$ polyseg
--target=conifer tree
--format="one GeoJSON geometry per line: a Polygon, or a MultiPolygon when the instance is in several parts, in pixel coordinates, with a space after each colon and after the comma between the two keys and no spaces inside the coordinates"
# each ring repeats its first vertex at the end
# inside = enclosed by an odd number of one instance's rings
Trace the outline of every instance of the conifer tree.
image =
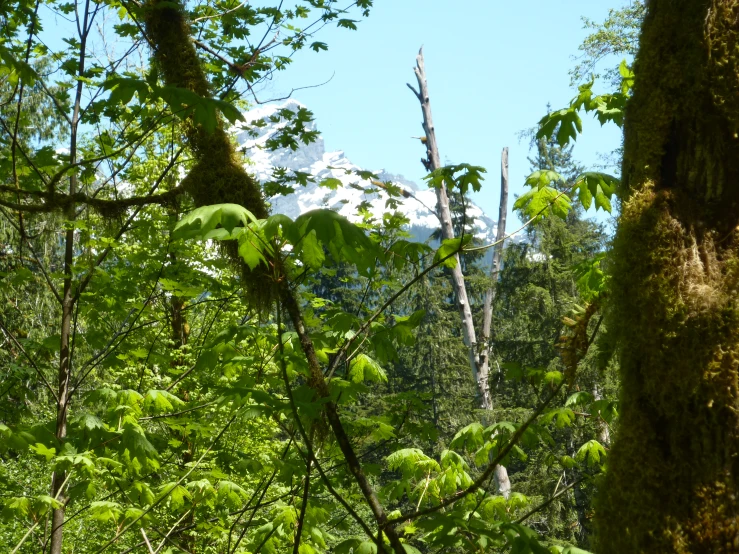
{"type": "MultiPolygon", "coordinates": [[[[528,230],[525,241],[509,245],[504,252],[504,261],[494,306],[493,349],[501,370],[494,373],[492,392],[498,419],[506,419],[535,404],[546,387],[535,381],[536,371],[564,370],[558,349],[559,338],[567,328],[562,320],[586,301],[577,289],[578,266],[602,252],[607,242],[603,226],[587,218],[581,207],[571,210],[564,220],[557,217],[544,218],[528,230]]],[[[581,483],[573,486],[573,493],[564,496],[538,515],[535,522],[551,536],[575,542],[582,547],[589,546],[591,531],[587,515],[592,499],[592,485],[581,483]]],[[[514,490],[530,496],[548,494],[549,482],[562,476],[562,487],[584,478],[578,469],[564,468],[552,461],[553,451],[532,453],[537,463],[516,463],[509,467],[514,490]]],[[[564,182],[556,184],[559,189],[570,188],[582,169],[574,157],[572,145],[560,147],[554,139],[537,139],[531,134],[524,134],[530,137],[530,171],[551,170],[563,176],[564,182]]],[[[592,391],[596,389],[612,397],[615,392],[611,372],[597,367],[595,347],[580,365],[578,384],[583,390],[592,391]]],[[[596,425],[591,419],[581,420],[575,426],[557,430],[558,455],[574,456],[576,447],[597,435],[596,425]]]]}

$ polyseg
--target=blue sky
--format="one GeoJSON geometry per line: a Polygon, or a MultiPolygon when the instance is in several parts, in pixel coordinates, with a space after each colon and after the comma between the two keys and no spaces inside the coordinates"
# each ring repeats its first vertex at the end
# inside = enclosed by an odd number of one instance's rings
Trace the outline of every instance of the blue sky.
{"type": "MultiPolygon", "coordinates": [[[[295,87],[317,84],[335,77],[323,87],[295,92],[294,97],[312,109],[328,150],[342,149],[353,162],[366,169],[382,169],[405,176],[421,185],[424,172],[419,160],[425,152],[419,141],[410,137],[422,135],[420,105],[405,83],[416,83],[412,70],[419,47],[423,45],[432,107],[442,161],[480,165],[488,168],[488,178],[474,199],[490,216],[498,217],[500,150],[509,146],[511,194],[521,194],[528,169],[528,144],[517,137],[519,131],[535,126],[550,102],[553,109],[564,107],[575,94],[568,72],[574,65],[579,45],[585,36],[581,15],[600,22],[605,19],[610,8],[621,8],[628,0],[521,0],[514,2],[475,0],[376,0],[370,17],[360,23],[358,31],[326,28],[318,38],[330,44],[328,52],[299,52],[292,67],[278,76],[260,92],[260,100],[283,96],[295,87]]],[[[614,126],[603,127],[586,115],[583,134],[575,148],[575,156],[586,165],[600,164],[598,153],[608,153],[620,144],[621,132],[614,126]]]]}

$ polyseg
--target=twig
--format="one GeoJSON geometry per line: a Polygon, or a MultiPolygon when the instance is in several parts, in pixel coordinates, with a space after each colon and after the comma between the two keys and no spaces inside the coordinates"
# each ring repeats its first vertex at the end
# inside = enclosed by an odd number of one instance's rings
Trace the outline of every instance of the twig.
{"type": "Polygon", "coordinates": [[[559,392],[565,384],[563,380],[550,395],[516,431],[505,445],[488,465],[484,472],[467,488],[442,501],[437,505],[423,510],[410,513],[403,514],[386,522],[387,527],[405,520],[414,519],[421,516],[436,512],[454,503],[479,489],[493,473],[496,467],[513,448],[518,441],[528,428],[538,417],[559,392]]]}
{"type": "Polygon", "coordinates": [[[238,415],[238,410],[227,422],[223,428],[213,440],[209,446],[196,462],[175,484],[170,490],[155,501],[147,508],[100,548],[95,554],[99,554],[103,552],[114,543],[135,524],[144,517],[163,501],[183,482],[189,477],[202,462],[216,444],[234,421],[238,415]]]}
{"type": "Polygon", "coordinates": [[[187,517],[191,510],[187,510],[181,517],[170,529],[164,536],[162,540],[156,549],[154,554],[158,554],[164,546],[167,541],[168,541],[170,536],[178,525],[187,517]]]}
{"type": "Polygon", "coordinates": [[[31,527],[29,529],[16,546],[11,552],[11,554],[15,554],[19,551],[18,550],[22,545],[28,537],[35,529],[40,524],[41,520],[39,520],[31,527]]]}
{"type": "Polygon", "coordinates": [[[0,208],[0,212],[21,236],[34,258],[46,281],[53,295],[60,304],[62,303],[62,299],[57,289],[53,283],[40,258],[35,251],[28,236],[24,233],[20,227],[18,227],[8,213],[4,209],[0,208]]]}
{"type": "Polygon", "coordinates": [[[214,15],[204,16],[193,19],[191,23],[196,23],[202,21],[221,17],[230,13],[232,13],[242,8],[247,2],[245,1],[240,3],[235,7],[218,14],[214,15]]]}
{"type": "MultiPolygon", "coordinates": [[[[355,520],[370,538],[374,537],[373,532],[365,522],[347,502],[342,495],[336,492],[316,457],[311,443],[303,425],[302,425],[289,381],[284,355],[284,345],[281,336],[282,323],[281,320],[281,306],[278,306],[277,312],[278,316],[278,321],[277,319],[280,350],[280,364],[282,371],[282,377],[285,384],[288,398],[295,422],[295,424],[307,450],[307,457],[313,461],[324,483],[329,491],[355,520]]],[[[384,553],[384,547],[378,543],[378,550],[384,553]]]]}
{"type": "Polygon", "coordinates": [[[312,460],[309,458],[306,465],[306,474],[302,499],[301,510],[299,516],[293,550],[293,554],[299,554],[299,550],[304,523],[305,516],[307,508],[309,492],[312,460]]]}
{"type": "Polygon", "coordinates": [[[258,554],[267,542],[275,532],[277,530],[278,526],[273,526],[272,528],[266,535],[262,541],[258,546],[254,552],[254,554],[258,554]]]}
{"type": "Polygon", "coordinates": [[[153,547],[152,547],[143,527],[140,530],[146,545],[150,554],[155,554],[153,547]]]}
{"type": "Polygon", "coordinates": [[[543,208],[528,220],[521,226],[513,232],[506,235],[501,239],[489,244],[476,247],[465,248],[463,252],[473,252],[485,250],[492,248],[500,244],[518,234],[536,220],[542,213],[553,205],[566,191],[562,191],[543,208]]]}
{"type": "MultiPolygon", "coordinates": [[[[256,502],[249,520],[245,523],[244,527],[235,544],[233,550],[235,552],[244,536],[258,509],[261,505],[265,495],[271,484],[278,472],[278,468],[275,468],[261,493],[259,498],[256,502]]],[[[251,503],[255,497],[264,480],[263,478],[244,508],[239,512],[237,517],[231,526],[229,533],[226,554],[232,553],[231,546],[231,537],[236,526],[245,512],[251,508],[251,503]]],[[[288,452],[293,441],[292,436],[282,454],[281,459],[284,459],[288,452]]]]}
{"type": "MultiPolygon", "coordinates": [[[[437,217],[437,219],[441,219],[440,218],[437,211],[426,204],[410,191],[405,189],[401,189],[401,195],[405,198],[409,198],[414,200],[423,206],[424,208],[437,217]]],[[[370,181],[373,185],[381,188],[390,194],[390,192],[385,184],[375,179],[371,179],[370,181]]]]}
{"type": "MultiPolygon", "coordinates": [[[[40,520],[35,523],[23,537],[10,554],[15,554],[35,528],[40,524],[41,520],[40,520]]],[[[59,496],[68,482],[71,476],[71,470],[67,475],[63,483],[62,483],[54,497],[54,500],[58,500],[59,496]]]]}
{"type": "MultiPolygon", "coordinates": [[[[155,182],[149,190],[147,195],[153,195],[173,167],[185,148],[183,145],[171,158],[168,164],[164,169],[155,182]]],[[[118,231],[112,241],[118,241],[129,228],[144,206],[141,205],[137,207],[118,231]]],[[[74,299],[75,302],[84,291],[92,278],[94,272],[90,271],[81,282],[78,287],[74,299]]],[[[108,246],[98,257],[92,267],[100,266],[112,250],[112,246],[108,246]]],[[[178,190],[178,186],[171,190],[178,190]]]]}
{"type": "Polygon", "coordinates": [[[59,400],[56,393],[48,381],[34,361],[13,334],[8,330],[3,321],[0,317],[0,327],[4,332],[16,346],[21,351],[32,366],[52,395],[55,400],[59,400]]]}
{"type": "Polygon", "coordinates": [[[585,478],[581,478],[568,485],[558,492],[554,494],[546,501],[538,506],[534,508],[518,519],[513,523],[518,524],[523,522],[531,516],[547,507],[551,503],[571,489],[585,480],[585,478]]]}

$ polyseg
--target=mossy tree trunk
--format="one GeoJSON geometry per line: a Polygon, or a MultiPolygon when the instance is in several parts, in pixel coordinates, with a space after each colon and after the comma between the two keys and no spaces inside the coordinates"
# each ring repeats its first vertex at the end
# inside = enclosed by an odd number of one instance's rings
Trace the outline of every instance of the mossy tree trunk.
{"type": "MultiPolygon", "coordinates": [[[[190,119],[186,120],[183,125],[184,135],[194,162],[181,184],[197,207],[222,203],[234,203],[245,207],[258,218],[266,218],[269,214],[260,187],[244,169],[243,162],[225,128],[223,120],[219,116],[215,129],[210,132],[190,119]]],[[[212,90],[205,71],[192,41],[190,23],[187,18],[185,5],[179,0],[148,0],[142,6],[146,33],[152,50],[152,64],[158,68],[165,84],[189,90],[203,97],[210,97],[212,90]]],[[[226,241],[225,252],[240,267],[246,296],[254,307],[267,311],[274,298],[270,272],[261,267],[253,271],[240,261],[236,241],[226,241]]]]}
{"type": "Polygon", "coordinates": [[[598,551],[604,553],[698,553],[739,552],[739,277],[739,0],[650,0],[635,66],[636,83],[626,114],[621,214],[613,251],[610,327],[620,338],[622,384],[621,421],[609,458],[609,466],[597,507],[598,551]]]}
{"type": "MultiPolygon", "coordinates": [[[[261,220],[269,215],[260,187],[247,172],[220,120],[212,133],[190,119],[184,123],[184,134],[195,163],[181,182],[183,187],[190,195],[196,206],[224,203],[234,203],[245,207],[261,220]]],[[[185,3],[180,0],[148,0],[143,5],[146,33],[152,49],[152,61],[160,70],[165,84],[187,89],[204,97],[211,96],[210,84],[193,44],[185,3]]],[[[306,327],[298,300],[279,257],[270,260],[268,268],[262,265],[252,271],[240,258],[236,243],[229,240],[226,252],[242,268],[242,283],[252,304],[266,313],[278,296],[298,335],[310,372],[309,384],[320,397],[329,399],[329,390],[312,341],[306,327]]],[[[381,551],[385,551],[382,535],[387,537],[393,552],[402,554],[406,551],[394,526],[386,524],[389,519],[360,463],[350,439],[341,421],[336,404],[329,400],[324,405],[326,416],[349,469],[361,491],[375,519],[379,531],[376,536],[366,527],[367,536],[375,539],[381,551]]],[[[311,464],[318,465],[308,436],[301,431],[304,444],[310,455],[311,464]]],[[[286,382],[290,398],[290,384],[286,382]]]]}

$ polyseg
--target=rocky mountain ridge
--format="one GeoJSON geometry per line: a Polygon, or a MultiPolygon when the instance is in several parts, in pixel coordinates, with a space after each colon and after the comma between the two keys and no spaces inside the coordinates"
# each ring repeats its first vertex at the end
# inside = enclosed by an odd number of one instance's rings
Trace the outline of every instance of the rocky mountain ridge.
{"type": "MultiPolygon", "coordinates": [[[[363,189],[374,188],[371,182],[357,175],[362,169],[351,162],[343,151],[326,152],[323,139],[320,135],[310,144],[299,144],[295,151],[288,147],[268,150],[266,146],[270,139],[274,139],[289,122],[286,118],[279,117],[279,111],[287,109],[296,113],[305,106],[293,99],[278,104],[264,105],[243,114],[246,123],[237,123],[231,130],[250,162],[249,169],[261,183],[272,180],[273,168],[283,168],[290,171],[311,174],[317,182],[310,182],[305,186],[296,186],[294,193],[270,198],[273,213],[282,213],[293,218],[312,209],[331,208],[354,222],[360,220],[357,209],[361,202],[367,202],[373,215],[380,218],[386,210],[387,194],[382,190],[377,193],[367,193],[363,189]],[[342,184],[333,189],[323,187],[317,184],[328,178],[337,179],[342,184]]],[[[435,190],[422,189],[411,181],[383,170],[373,171],[382,181],[388,181],[411,193],[412,197],[403,198],[398,209],[409,221],[408,231],[418,240],[425,241],[439,226],[439,221],[432,210],[436,204],[435,190]]],[[[497,230],[496,222],[485,214],[479,206],[472,203],[467,207],[467,214],[474,219],[474,232],[476,237],[486,242],[494,240],[497,230]]],[[[307,131],[315,131],[315,124],[311,122],[306,124],[307,131]]]]}

